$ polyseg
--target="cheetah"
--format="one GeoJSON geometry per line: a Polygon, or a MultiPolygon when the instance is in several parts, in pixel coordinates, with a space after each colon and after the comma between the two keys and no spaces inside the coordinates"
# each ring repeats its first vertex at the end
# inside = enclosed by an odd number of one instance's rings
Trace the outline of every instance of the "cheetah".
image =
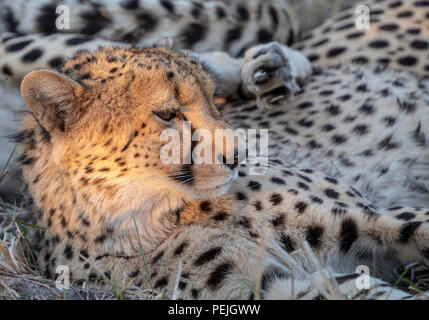
{"type": "MultiPolygon", "coordinates": [[[[403,64],[399,59],[381,68],[379,59],[368,59],[365,66],[347,65],[355,59],[346,49],[334,56],[329,54],[338,43],[316,46],[309,44],[318,40],[314,35],[295,44],[313,64],[297,51],[275,42],[257,46],[255,42],[284,41],[277,38],[251,40],[243,49],[231,52],[241,40],[249,42],[245,32],[234,41],[236,45],[219,49],[245,58],[234,58],[222,52],[193,53],[173,48],[168,40],[146,49],[131,48],[118,41],[109,26],[101,24],[95,33],[111,39],[103,40],[68,34],[5,36],[2,48],[3,70],[18,83],[27,72],[38,68],[57,67],[60,71],[33,71],[25,77],[21,85],[23,98],[31,112],[23,115],[21,132],[16,138],[20,145],[23,176],[34,202],[34,223],[46,228],[35,232],[33,242],[40,268],[50,277],[58,264],[68,264],[75,280],[113,280],[124,286],[132,281],[139,286],[171,294],[174,289],[178,266],[183,266],[178,286],[184,298],[204,299],[237,298],[244,292],[247,298],[284,299],[307,299],[330,296],[350,298],[408,298],[409,294],[393,288],[386,281],[393,280],[392,267],[416,261],[428,264],[427,232],[428,213],[425,171],[427,160],[424,104],[428,99],[428,86],[419,64],[403,64]],[[164,126],[174,126],[188,118],[196,128],[217,129],[265,127],[270,128],[270,168],[267,175],[255,177],[251,175],[249,166],[240,164],[167,166],[159,162],[160,134],[164,126]],[[255,96],[258,101],[225,107],[221,116],[214,104],[215,82],[221,95],[255,96]],[[368,265],[381,280],[373,278],[371,290],[363,292],[356,288],[356,265],[368,265]],[[331,274],[322,272],[302,252],[311,250],[324,265],[334,270],[331,274]],[[43,55],[39,47],[65,43],[73,48],[43,55]],[[337,280],[339,292],[325,287],[327,276],[337,280]],[[28,64],[19,63],[21,49],[27,50],[28,64]],[[300,264],[312,277],[296,271],[300,264]],[[66,55],[77,53],[63,65],[66,55]],[[317,51],[318,59],[306,47],[317,51]],[[10,46],[22,47],[12,52],[10,46]]],[[[382,17],[398,9],[389,0],[370,5],[382,17]]],[[[344,35],[336,24],[352,18],[335,17],[326,22],[339,38],[344,35]]],[[[197,52],[210,50],[203,38],[188,46],[197,52]]],[[[400,3],[401,10],[425,7],[425,1],[400,3]]],[[[409,26],[406,22],[388,35],[393,39],[409,26]]],[[[387,54],[384,50],[368,45],[368,53],[387,54]]],[[[416,61],[424,64],[424,53],[416,49],[416,61]]],[[[239,2],[237,13],[250,12],[254,12],[239,2]]],[[[294,34],[288,31],[295,23],[290,23],[278,35],[294,34]]],[[[373,40],[359,35],[362,47],[373,40]]],[[[209,9],[194,1],[190,7],[209,9]]],[[[272,22],[276,21],[271,10],[261,10],[269,13],[272,22]]],[[[372,27],[383,30],[373,18],[372,27]]],[[[226,4],[218,0],[216,8],[226,4]]]]}
{"type": "MultiPolygon", "coordinates": [[[[42,226],[46,231],[36,231],[33,250],[38,254],[40,267],[49,277],[57,264],[69,266],[74,279],[97,280],[99,272],[123,286],[133,279],[139,285],[171,294],[179,261],[184,267],[179,286],[184,297],[204,299],[237,298],[243,289],[249,299],[255,291],[266,299],[291,298],[314,298],[322,293],[308,285],[312,283],[291,273],[289,255],[309,244],[323,262],[339,270],[334,275],[349,297],[361,295],[354,285],[356,263],[372,264],[377,272],[386,276],[393,260],[405,264],[416,260],[427,262],[427,213],[409,208],[383,210],[376,208],[357,191],[333,178],[309,169],[298,169],[292,166],[273,167],[267,175],[255,179],[245,165],[239,167],[238,163],[205,165],[165,165],[159,160],[160,149],[165,142],[160,142],[159,137],[166,124],[182,132],[179,124],[185,119],[190,120],[194,129],[223,130],[230,129],[213,104],[214,86],[208,73],[194,58],[180,51],[160,47],[145,49],[101,49],[92,53],[83,53],[66,63],[65,67],[73,70],[69,75],[48,71],[34,71],[25,77],[22,83],[22,95],[31,112],[23,116],[21,133],[18,138],[23,152],[21,156],[24,177],[34,202],[34,224],[42,226]],[[145,253],[148,270],[146,274],[139,250],[145,253]],[[261,275],[261,288],[255,287],[259,267],[261,275]],[[78,71],[72,67],[77,64],[83,65],[78,71]],[[294,280],[298,289],[292,291],[294,280]],[[247,282],[252,290],[242,286],[247,282]]],[[[377,281],[376,290],[369,293],[369,297],[389,297],[390,290],[382,290],[387,284],[377,281]]],[[[396,290],[392,298],[407,298],[408,294],[396,290]]],[[[322,285],[324,274],[315,274],[313,281],[322,285]]],[[[317,273],[304,258],[299,258],[310,272],[317,273]]]]}

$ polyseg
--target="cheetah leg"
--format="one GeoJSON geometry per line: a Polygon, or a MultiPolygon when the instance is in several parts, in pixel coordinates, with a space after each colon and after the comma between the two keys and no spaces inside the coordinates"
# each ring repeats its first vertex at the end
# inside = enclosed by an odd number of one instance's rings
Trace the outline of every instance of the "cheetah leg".
{"type": "Polygon", "coordinates": [[[30,72],[37,69],[60,69],[65,61],[70,58],[79,51],[85,50],[89,51],[93,51],[99,48],[99,46],[125,46],[124,43],[109,41],[95,38],[91,38],[80,34],[58,34],[44,35],[40,34],[24,35],[24,36],[11,33],[3,33],[0,37],[0,71],[9,79],[19,84],[23,77],[30,72]],[[49,48],[41,52],[40,48],[49,48]]]}
{"type": "Polygon", "coordinates": [[[405,292],[395,289],[378,279],[369,278],[367,290],[361,290],[357,283],[358,274],[336,275],[330,281],[335,284],[326,284],[326,274],[322,275],[318,273],[302,275],[300,270],[285,266],[284,261],[273,251],[265,251],[255,242],[243,237],[215,228],[191,225],[174,234],[156,250],[149,255],[149,265],[151,270],[155,270],[151,279],[154,289],[169,295],[179,290],[179,297],[186,299],[240,299],[251,298],[274,299],[312,299],[320,297],[335,299],[366,299],[370,298],[385,299],[403,299],[410,296],[405,292]]]}
{"type": "Polygon", "coordinates": [[[366,300],[400,300],[412,298],[411,295],[387,283],[375,278],[369,276],[366,278],[358,274],[334,274],[331,279],[327,273],[323,276],[318,272],[310,275],[309,279],[277,279],[270,284],[266,291],[265,298],[269,300],[297,299],[302,300],[326,299],[366,300]]]}
{"type": "Polygon", "coordinates": [[[373,274],[387,280],[397,280],[397,275],[393,273],[396,266],[417,262],[429,265],[429,223],[411,219],[404,221],[414,210],[406,209],[395,217],[384,215],[382,211],[376,212],[368,207],[364,206],[359,209],[347,211],[335,208],[326,212],[315,210],[305,217],[301,216],[296,217],[296,223],[305,229],[306,239],[326,265],[330,265],[338,272],[354,272],[357,266],[364,265],[372,269],[373,274]],[[320,239],[319,232],[325,232],[327,239],[320,239]]]}
{"type": "Polygon", "coordinates": [[[89,1],[73,0],[65,0],[60,2],[53,0],[5,0],[2,10],[3,20],[6,26],[6,30],[22,34],[45,33],[77,33],[95,36],[100,38],[143,46],[149,46],[160,39],[168,37],[174,39],[179,48],[200,52],[217,50],[227,52],[234,56],[242,56],[247,48],[253,44],[270,41],[278,41],[282,43],[292,42],[294,33],[297,33],[288,13],[290,6],[286,1],[266,0],[240,0],[234,1],[212,0],[175,0],[147,0],[143,1],[131,0],[93,0],[89,1]],[[59,5],[64,5],[69,8],[70,18],[70,25],[62,24],[67,11],[60,7],[56,10],[59,5]],[[59,21],[60,28],[56,28],[59,21]]]}
{"type": "Polygon", "coordinates": [[[360,274],[336,274],[331,277],[327,272],[323,271],[310,274],[297,269],[290,265],[286,267],[283,259],[273,251],[263,251],[258,244],[245,238],[217,229],[192,225],[173,235],[154,252],[149,255],[149,262],[150,268],[157,271],[152,274],[153,285],[155,289],[170,295],[178,288],[180,292],[179,297],[199,299],[235,299],[242,298],[283,299],[313,299],[317,298],[340,299],[404,299],[410,297],[410,295],[378,279],[370,277],[361,280],[360,274]]]}

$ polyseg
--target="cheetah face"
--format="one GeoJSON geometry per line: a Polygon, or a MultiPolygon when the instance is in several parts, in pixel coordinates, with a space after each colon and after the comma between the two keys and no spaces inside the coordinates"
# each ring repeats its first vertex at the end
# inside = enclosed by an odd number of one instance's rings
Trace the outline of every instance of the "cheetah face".
{"type": "Polygon", "coordinates": [[[39,123],[50,134],[50,142],[43,150],[46,156],[70,177],[77,190],[96,187],[97,193],[117,199],[129,197],[130,193],[135,197],[145,198],[161,195],[175,195],[185,199],[214,197],[225,193],[237,175],[237,162],[224,164],[227,146],[222,145],[228,139],[216,139],[218,134],[232,129],[222,118],[213,102],[214,86],[210,76],[196,60],[183,53],[162,48],[141,49],[102,49],[92,54],[84,53],[65,64],[62,74],[49,71],[35,71],[26,76],[22,84],[22,94],[27,105],[39,123]],[[212,152],[211,163],[200,163],[189,155],[202,144],[209,145],[212,152]],[[211,139],[204,135],[199,141],[190,141],[191,136],[198,137],[200,129],[211,135],[211,139]],[[178,159],[173,157],[174,150],[178,152],[178,159]],[[165,161],[164,155],[171,161],[165,161]]]}

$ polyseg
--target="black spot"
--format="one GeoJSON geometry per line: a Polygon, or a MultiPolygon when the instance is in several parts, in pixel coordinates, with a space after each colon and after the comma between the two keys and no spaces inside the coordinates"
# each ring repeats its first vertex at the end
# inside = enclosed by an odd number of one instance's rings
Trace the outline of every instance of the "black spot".
{"type": "Polygon", "coordinates": [[[16,19],[11,8],[5,5],[2,6],[3,13],[2,11],[1,17],[5,25],[6,32],[7,31],[12,32],[16,32],[17,27],[19,23],[16,19]]]}
{"type": "Polygon", "coordinates": [[[207,27],[205,25],[198,23],[190,23],[185,29],[183,33],[182,32],[182,37],[185,45],[189,47],[191,47],[198,42],[202,40],[203,40],[206,35],[207,31],[207,27]]]}
{"type": "Polygon", "coordinates": [[[257,211],[261,211],[262,209],[262,203],[260,201],[256,201],[254,204],[254,206],[257,211]]]}
{"type": "Polygon", "coordinates": [[[297,104],[297,108],[303,110],[309,108],[313,106],[313,103],[309,101],[305,101],[307,102],[303,102],[298,105],[297,104]]]}
{"type": "Polygon", "coordinates": [[[151,260],[152,264],[155,264],[156,263],[163,257],[164,253],[162,250],[161,252],[156,255],[152,260],[152,262],[151,260]]]}
{"type": "Polygon", "coordinates": [[[301,119],[298,123],[300,126],[305,127],[311,127],[313,125],[313,121],[311,120],[307,120],[304,118],[305,119],[301,119]]]}
{"type": "Polygon", "coordinates": [[[378,146],[380,150],[382,149],[389,150],[393,149],[398,148],[398,144],[394,142],[392,142],[392,135],[389,135],[380,142],[379,141],[378,146]]]}
{"type": "Polygon", "coordinates": [[[422,250],[422,255],[427,259],[429,259],[429,248],[426,248],[422,250]]]}
{"type": "Polygon", "coordinates": [[[172,1],[166,0],[161,0],[160,3],[167,11],[173,14],[174,14],[175,10],[174,3],[170,2],[172,1]]]}
{"type": "Polygon", "coordinates": [[[261,28],[258,32],[257,40],[258,38],[258,43],[268,43],[268,42],[272,41],[273,37],[273,33],[264,28],[261,28]]]}
{"type": "Polygon", "coordinates": [[[415,40],[410,43],[411,47],[418,50],[423,50],[428,49],[429,45],[429,43],[427,41],[419,40],[415,40]]]}
{"type": "Polygon", "coordinates": [[[306,233],[306,241],[314,248],[319,248],[321,244],[321,238],[323,234],[324,230],[321,226],[311,226],[307,228],[306,233]]]}
{"type": "Polygon", "coordinates": [[[249,181],[248,186],[251,189],[255,191],[259,191],[261,188],[261,184],[259,182],[255,181],[249,181]]]}
{"type": "Polygon", "coordinates": [[[50,253],[46,253],[44,257],[44,261],[47,262],[50,260],[51,256],[51,254],[50,253]]]}
{"type": "Polygon", "coordinates": [[[211,212],[212,208],[211,207],[211,203],[208,201],[204,201],[200,203],[200,210],[207,213],[211,212]]]}
{"type": "Polygon", "coordinates": [[[110,20],[107,16],[103,14],[101,10],[95,8],[94,10],[82,12],[80,17],[88,23],[80,30],[80,33],[85,34],[94,34],[107,27],[110,22],[110,20]]]}
{"type": "Polygon", "coordinates": [[[162,288],[168,285],[168,279],[167,277],[163,277],[156,281],[156,282],[154,286],[155,289],[160,288],[162,288]]]}
{"type": "Polygon", "coordinates": [[[330,115],[335,116],[341,113],[341,110],[339,106],[335,105],[331,104],[333,105],[330,105],[330,106],[326,108],[326,110],[330,115]]]}
{"type": "Polygon", "coordinates": [[[417,28],[410,28],[412,29],[408,29],[407,32],[409,34],[411,34],[416,35],[421,33],[421,29],[417,28]]]}
{"type": "Polygon", "coordinates": [[[373,48],[378,49],[384,48],[389,46],[389,43],[385,40],[377,39],[379,40],[375,40],[369,43],[369,47],[373,48]]]}
{"type": "Polygon", "coordinates": [[[52,4],[48,4],[40,8],[40,10],[41,14],[37,17],[36,21],[38,26],[39,31],[45,33],[51,33],[56,31],[56,21],[58,17],[56,13],[57,5],[52,4]]]}
{"type": "Polygon", "coordinates": [[[356,89],[357,92],[368,92],[368,88],[367,88],[366,84],[363,84],[359,85],[356,89]]]}
{"type": "Polygon", "coordinates": [[[335,27],[335,31],[341,31],[346,30],[352,28],[354,28],[356,26],[355,23],[347,23],[345,24],[344,24],[336,28],[335,27]]]}
{"type": "Polygon", "coordinates": [[[368,133],[369,131],[368,126],[364,124],[360,124],[362,125],[358,125],[354,127],[353,132],[354,132],[359,135],[364,135],[368,133]]]}
{"type": "Polygon", "coordinates": [[[242,30],[242,28],[241,27],[238,27],[231,29],[227,31],[226,39],[225,40],[226,44],[232,43],[233,42],[241,38],[242,30]]]}
{"type": "Polygon", "coordinates": [[[64,59],[61,57],[55,57],[57,58],[53,58],[48,61],[49,66],[54,69],[59,70],[61,69],[64,64],[64,59]]]}
{"type": "Polygon", "coordinates": [[[246,194],[245,194],[241,192],[237,192],[236,195],[236,199],[240,201],[244,201],[248,199],[247,198],[246,194]]]}
{"type": "Polygon", "coordinates": [[[410,10],[405,11],[401,12],[396,16],[399,18],[406,18],[411,17],[415,14],[410,10]]]}
{"type": "Polygon", "coordinates": [[[140,271],[140,270],[137,269],[137,270],[131,272],[129,275],[130,278],[135,278],[139,275],[140,271]]]}
{"type": "Polygon", "coordinates": [[[67,40],[65,41],[66,45],[72,46],[79,45],[92,40],[92,38],[90,37],[78,36],[80,37],[74,37],[67,40]]]}
{"type": "Polygon", "coordinates": [[[374,113],[374,109],[373,105],[368,102],[365,102],[358,110],[361,112],[366,114],[369,115],[374,113]]]}
{"type": "Polygon", "coordinates": [[[127,0],[123,1],[120,1],[120,5],[125,9],[132,10],[138,9],[139,5],[139,0],[127,0]]]}
{"type": "Polygon", "coordinates": [[[2,68],[2,72],[7,75],[10,76],[14,75],[13,74],[9,66],[5,65],[2,68]]]}
{"type": "Polygon", "coordinates": [[[398,63],[404,66],[411,66],[416,65],[418,61],[416,57],[410,56],[404,56],[406,57],[402,57],[397,60],[398,63]]]}
{"type": "Polygon", "coordinates": [[[67,260],[68,258],[68,260],[72,259],[74,254],[73,251],[72,247],[69,245],[67,245],[64,250],[64,254],[67,260]]]}
{"type": "Polygon", "coordinates": [[[331,139],[332,143],[337,144],[337,145],[342,144],[347,141],[347,137],[346,137],[342,135],[336,134],[331,137],[331,139]]]}
{"type": "Polygon", "coordinates": [[[330,188],[327,188],[325,191],[326,196],[332,199],[338,199],[340,194],[336,191],[330,188]]]}
{"type": "Polygon", "coordinates": [[[275,193],[271,195],[270,200],[273,205],[279,205],[283,200],[283,199],[282,195],[278,194],[279,193],[275,193]]]}
{"type": "Polygon", "coordinates": [[[340,276],[339,276],[335,278],[336,282],[340,285],[350,280],[353,280],[359,277],[361,275],[359,274],[346,274],[348,275],[340,276]]]}
{"type": "Polygon", "coordinates": [[[285,218],[284,214],[279,214],[276,218],[272,220],[272,223],[274,227],[280,227],[278,226],[282,227],[284,224],[284,216],[285,218]]]}
{"type": "Polygon", "coordinates": [[[193,299],[197,300],[199,298],[200,294],[201,291],[198,289],[192,289],[191,291],[191,295],[193,299]]]}
{"type": "Polygon", "coordinates": [[[327,176],[325,176],[324,179],[328,182],[336,185],[337,183],[338,185],[338,180],[335,179],[327,176]]]}
{"type": "Polygon", "coordinates": [[[311,198],[311,199],[313,203],[317,203],[322,204],[323,202],[324,201],[320,198],[315,196],[311,198]]]}
{"type": "Polygon", "coordinates": [[[308,58],[310,62],[314,62],[318,60],[319,58],[320,60],[320,56],[316,54],[310,54],[312,55],[308,55],[307,58],[308,58]]]}
{"type": "Polygon", "coordinates": [[[32,40],[27,40],[25,41],[19,42],[8,46],[7,48],[6,46],[6,51],[9,52],[15,52],[20,50],[26,47],[31,43],[32,43],[32,40]]]}
{"type": "Polygon", "coordinates": [[[295,204],[295,210],[300,214],[301,214],[305,211],[308,206],[308,204],[306,202],[300,201],[295,204]]]}
{"type": "Polygon", "coordinates": [[[345,52],[348,49],[345,47],[339,47],[331,49],[330,49],[327,54],[327,58],[328,57],[330,58],[335,57],[345,52]]]}
{"type": "Polygon", "coordinates": [[[237,7],[237,12],[240,19],[245,21],[249,20],[249,13],[246,7],[241,4],[240,3],[237,7]]]}
{"type": "Polygon", "coordinates": [[[174,252],[175,257],[176,256],[180,255],[183,251],[188,245],[188,242],[184,241],[179,247],[178,246],[174,252]]]}
{"type": "Polygon", "coordinates": [[[353,39],[358,38],[366,34],[364,33],[366,32],[360,31],[356,31],[358,32],[353,32],[347,35],[346,38],[349,39],[353,39]]]}
{"type": "Polygon", "coordinates": [[[241,226],[247,229],[250,229],[251,227],[250,221],[249,218],[245,217],[236,217],[238,218],[234,219],[234,224],[238,226],[241,226]]]}
{"type": "Polygon", "coordinates": [[[421,1],[417,1],[413,4],[417,7],[429,7],[429,1],[427,0],[419,0],[421,1]]]}
{"type": "MultiPolygon", "coordinates": [[[[80,256],[81,254],[84,258],[88,259],[89,257],[87,250],[83,249],[84,250],[80,250],[80,256]]],[[[79,261],[83,261],[84,259],[81,258],[83,257],[79,257],[79,261]]]]}
{"type": "Polygon", "coordinates": [[[418,228],[422,223],[423,222],[409,222],[405,224],[401,227],[401,228],[398,241],[404,244],[409,242],[410,240],[414,235],[414,234],[418,228]]]}
{"type": "Polygon", "coordinates": [[[285,251],[289,253],[295,251],[295,243],[290,236],[286,235],[287,234],[282,234],[282,236],[280,238],[280,243],[285,251]]]}
{"type": "Polygon", "coordinates": [[[309,190],[309,186],[306,184],[302,182],[298,182],[297,185],[298,188],[305,190],[309,190]]]}
{"type": "Polygon", "coordinates": [[[413,213],[409,212],[403,212],[403,213],[396,215],[396,218],[401,220],[408,221],[413,219],[417,216],[413,213]]]}
{"type": "Polygon", "coordinates": [[[388,4],[389,8],[396,8],[402,5],[402,1],[396,1],[388,4]]]}
{"type": "Polygon", "coordinates": [[[218,221],[223,221],[227,219],[229,215],[225,212],[221,211],[222,212],[218,212],[214,217],[213,215],[213,220],[218,221]]]}
{"type": "Polygon", "coordinates": [[[222,7],[218,6],[216,8],[216,14],[218,19],[221,19],[225,17],[226,15],[225,11],[222,7]]]}
{"type": "Polygon", "coordinates": [[[230,263],[225,263],[220,265],[210,274],[210,275],[207,281],[207,283],[208,287],[212,290],[214,290],[218,289],[221,284],[226,280],[226,278],[233,268],[233,265],[230,263]]]}
{"type": "Polygon", "coordinates": [[[359,64],[365,64],[369,62],[369,59],[367,57],[359,56],[357,57],[356,57],[352,59],[352,63],[359,64]]]}
{"type": "Polygon", "coordinates": [[[219,256],[222,251],[222,247],[216,247],[207,251],[202,254],[195,260],[194,265],[196,266],[200,266],[206,264],[215,259],[219,256]]]}
{"type": "Polygon", "coordinates": [[[154,30],[158,24],[158,21],[150,14],[146,12],[142,12],[137,15],[138,19],[140,24],[139,25],[144,31],[148,32],[154,30]]]}
{"type": "Polygon", "coordinates": [[[324,39],[316,41],[318,42],[313,43],[311,47],[314,48],[318,47],[324,44],[329,42],[329,39],[327,38],[324,39]]]}
{"type": "Polygon", "coordinates": [[[348,218],[344,220],[343,220],[341,224],[340,241],[340,249],[343,253],[347,253],[351,247],[354,242],[358,239],[358,233],[357,226],[354,220],[348,218]]]}
{"type": "Polygon", "coordinates": [[[271,180],[274,183],[280,185],[285,185],[285,181],[283,179],[276,177],[272,177],[271,180]]]}
{"type": "Polygon", "coordinates": [[[397,24],[393,23],[388,23],[386,24],[382,25],[378,28],[381,30],[386,31],[394,31],[398,30],[399,26],[397,24]]]}

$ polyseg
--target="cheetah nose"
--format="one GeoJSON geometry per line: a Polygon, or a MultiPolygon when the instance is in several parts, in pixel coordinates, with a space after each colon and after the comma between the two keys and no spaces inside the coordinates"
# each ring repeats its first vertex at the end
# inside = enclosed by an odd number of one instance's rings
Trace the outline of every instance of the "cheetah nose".
{"type": "Polygon", "coordinates": [[[232,163],[227,163],[227,159],[223,156],[223,163],[232,170],[233,170],[237,167],[239,163],[238,162],[238,156],[235,156],[234,158],[234,162],[232,163]]]}
{"type": "Polygon", "coordinates": [[[238,152],[236,149],[234,152],[234,159],[233,163],[228,163],[228,162],[227,158],[223,155],[222,156],[222,163],[228,167],[232,170],[234,170],[239,164],[239,159],[238,152]]]}

